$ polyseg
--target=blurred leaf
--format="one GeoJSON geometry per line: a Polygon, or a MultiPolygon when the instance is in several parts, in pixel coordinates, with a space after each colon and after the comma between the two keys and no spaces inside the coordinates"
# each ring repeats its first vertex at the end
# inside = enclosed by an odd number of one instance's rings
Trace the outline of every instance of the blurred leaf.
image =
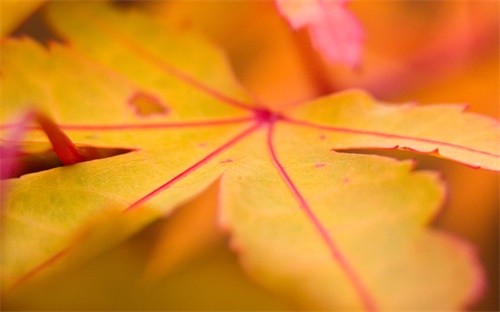
{"type": "MultiPolygon", "coordinates": [[[[215,234],[215,202],[209,200],[217,192],[216,183],[192,202],[178,208],[175,213],[168,217],[159,219],[123,243],[104,252],[86,262],[80,262],[46,274],[41,278],[35,279],[3,297],[2,307],[9,310],[161,310],[251,310],[280,311],[293,309],[284,300],[267,292],[249,280],[239,266],[238,260],[225,246],[227,242],[221,233],[215,234]],[[218,238],[198,241],[184,239],[182,235],[191,235],[185,232],[206,233],[211,231],[218,238]],[[192,226],[200,223],[213,225],[200,230],[192,226]],[[205,220],[196,220],[188,216],[204,214],[205,220]],[[190,230],[178,231],[181,225],[190,230]]],[[[118,224],[110,218],[101,222],[101,233],[105,235],[106,227],[111,235],[119,229],[118,224]]]]}
{"type": "Polygon", "coordinates": [[[363,30],[359,22],[344,6],[351,0],[313,0],[309,1],[295,0],[276,0],[276,5],[281,15],[287,19],[293,29],[308,28],[311,39],[316,49],[330,62],[338,62],[351,67],[360,66],[364,34],[363,30]]]}
{"type": "MultiPolygon", "coordinates": [[[[481,293],[482,279],[474,254],[467,245],[449,236],[424,229],[442,203],[443,188],[436,176],[425,172],[411,172],[411,164],[376,156],[341,153],[342,149],[363,148],[369,149],[398,148],[436,154],[474,166],[498,170],[498,122],[463,112],[461,106],[423,106],[382,104],[360,91],[346,92],[303,104],[289,110],[275,111],[252,101],[235,81],[225,60],[216,49],[194,33],[165,27],[161,22],[133,10],[121,11],[96,3],[60,3],[51,3],[49,12],[52,25],[70,42],[70,47],[52,45],[48,51],[29,40],[8,40],[2,45],[3,102],[7,103],[3,129],[9,129],[12,118],[22,110],[35,108],[52,116],[76,145],[128,149],[134,152],[40,172],[5,181],[8,190],[3,218],[3,284],[22,286],[28,278],[53,266],[63,256],[73,254],[76,261],[110,247],[107,236],[114,245],[162,213],[168,214],[181,204],[192,199],[221,177],[221,210],[219,216],[223,226],[232,231],[232,241],[251,276],[276,292],[301,301],[307,308],[398,309],[405,308],[452,309],[471,303],[481,293]],[[117,221],[124,219],[124,231],[117,226],[106,226],[106,210],[123,212],[117,221]],[[145,218],[130,217],[143,211],[145,218]]],[[[46,142],[43,132],[33,126],[27,129],[26,142],[46,142]]]]}
{"type": "Polygon", "coordinates": [[[223,239],[222,233],[217,229],[216,218],[216,206],[218,190],[218,183],[213,183],[203,194],[196,198],[184,207],[176,211],[174,215],[162,221],[158,227],[159,229],[152,244],[151,256],[145,271],[145,280],[153,281],[157,281],[170,272],[176,269],[195,257],[206,252],[212,247],[222,243],[223,239]]]}

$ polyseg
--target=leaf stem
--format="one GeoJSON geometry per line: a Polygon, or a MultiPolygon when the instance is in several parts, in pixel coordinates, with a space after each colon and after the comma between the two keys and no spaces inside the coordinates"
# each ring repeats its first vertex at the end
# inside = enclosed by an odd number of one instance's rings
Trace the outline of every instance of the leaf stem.
{"type": "Polygon", "coordinates": [[[88,158],[79,151],[77,147],[61,129],[49,118],[41,113],[33,112],[34,118],[41,127],[46,134],[52,145],[54,150],[58,157],[64,165],[71,165],[88,160],[88,158]]]}

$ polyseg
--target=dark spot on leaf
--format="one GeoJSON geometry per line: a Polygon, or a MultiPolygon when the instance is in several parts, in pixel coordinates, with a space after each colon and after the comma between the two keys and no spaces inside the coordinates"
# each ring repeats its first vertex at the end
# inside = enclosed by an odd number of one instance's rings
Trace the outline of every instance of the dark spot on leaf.
{"type": "Polygon", "coordinates": [[[323,163],[316,163],[315,166],[317,168],[321,168],[325,166],[325,164],[323,163]]]}
{"type": "Polygon", "coordinates": [[[147,117],[153,115],[165,115],[169,113],[168,107],[161,101],[156,96],[142,92],[137,92],[129,99],[129,103],[135,111],[136,114],[143,117],[147,117]]]}
{"type": "Polygon", "coordinates": [[[326,135],[322,134],[320,135],[319,136],[320,141],[321,140],[325,140],[326,139],[326,135]]]}
{"type": "Polygon", "coordinates": [[[231,159],[225,159],[227,160],[220,161],[220,164],[226,163],[230,163],[234,161],[231,159]]]}

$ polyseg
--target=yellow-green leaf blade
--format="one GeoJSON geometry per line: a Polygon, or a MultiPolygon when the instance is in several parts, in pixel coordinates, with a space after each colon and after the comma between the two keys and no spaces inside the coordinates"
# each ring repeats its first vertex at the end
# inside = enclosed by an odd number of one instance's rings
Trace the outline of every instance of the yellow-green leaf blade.
{"type": "MultiPolygon", "coordinates": [[[[201,84],[192,85],[176,76],[163,78],[166,74],[153,68],[159,64],[149,64],[150,73],[131,61],[125,72],[90,59],[76,50],[53,44],[48,50],[28,39],[20,41],[8,40],[2,44],[2,103],[8,103],[2,115],[3,138],[9,141],[9,131],[14,128],[19,116],[32,109],[42,111],[55,120],[75,144],[96,147],[118,147],[133,150],[127,154],[49,170],[2,182],[8,191],[2,208],[5,212],[2,236],[5,246],[2,258],[4,283],[8,288],[48,264],[71,245],[75,237],[87,223],[109,210],[133,211],[143,205],[167,214],[180,204],[195,196],[211,184],[231,162],[230,148],[255,129],[252,114],[206,92],[201,84]],[[166,105],[165,114],[151,115],[141,113],[130,103],[137,94],[146,94],[166,105]]],[[[211,77],[218,81],[232,81],[222,60],[214,49],[192,36],[171,35],[166,42],[175,46],[187,45],[202,55],[207,52],[208,60],[218,57],[209,67],[211,77]]],[[[26,129],[23,145],[48,141],[45,134],[35,127],[26,129]]],[[[104,50],[112,59],[122,52],[121,60],[128,55],[118,47],[110,44],[104,50]]],[[[100,4],[96,4],[96,14],[110,14],[116,19],[120,17],[100,4]]],[[[152,28],[145,17],[138,17],[147,31],[160,30],[152,28]]],[[[71,12],[59,11],[62,20],[78,10],[79,4],[71,12]]],[[[230,93],[233,87],[241,95],[237,85],[224,85],[230,93]]],[[[194,62],[191,67],[206,70],[203,64],[194,62]]],[[[145,222],[137,219],[136,228],[145,222]]],[[[122,25],[126,19],[120,19],[122,25]]]]}
{"type": "Polygon", "coordinates": [[[276,291],[301,300],[307,307],[317,309],[352,309],[379,310],[402,309],[454,309],[469,303],[482,281],[473,252],[464,251],[465,245],[422,228],[435,214],[442,200],[442,186],[433,174],[410,171],[410,164],[374,156],[333,153],[327,143],[315,143],[316,131],[303,131],[300,137],[289,136],[290,130],[297,125],[277,125],[271,134],[263,131],[255,138],[254,149],[243,151],[253,159],[247,164],[230,168],[222,177],[222,224],[231,231],[235,248],[240,254],[243,264],[255,279],[276,291]],[[449,283],[449,276],[454,276],[455,282],[449,283]],[[300,142],[314,142],[308,146],[300,142]],[[266,135],[270,141],[266,146],[266,135]]]}
{"type": "MultiPolygon", "coordinates": [[[[229,163],[225,162],[231,157],[223,149],[210,147],[217,144],[229,147],[234,137],[221,136],[216,142],[207,140],[207,147],[200,148],[194,145],[192,149],[184,149],[188,154],[183,154],[174,147],[186,138],[172,133],[169,141],[174,148],[170,153],[169,148],[163,148],[162,152],[172,154],[167,160],[158,153],[142,151],[130,153],[117,157],[98,160],[24,176],[13,181],[7,181],[8,195],[5,205],[3,236],[5,251],[3,255],[4,282],[11,284],[64,249],[83,225],[110,209],[124,211],[146,204],[149,208],[158,210],[166,214],[180,204],[195,196],[211,184],[222,172],[229,163]]],[[[216,131],[203,131],[207,135],[220,134],[220,129],[216,131]]]]}
{"type": "Polygon", "coordinates": [[[323,130],[322,136],[330,141],[333,149],[340,150],[344,149],[375,148],[396,148],[407,149],[424,153],[437,153],[441,156],[475,167],[496,170],[500,170],[500,125],[498,121],[471,113],[463,113],[464,106],[448,105],[416,106],[412,105],[391,105],[377,102],[372,98],[360,91],[348,91],[305,104],[285,115],[294,123],[323,130]]]}
{"type": "Polygon", "coordinates": [[[184,118],[189,117],[196,119],[224,115],[248,114],[250,99],[235,80],[226,60],[217,48],[200,36],[188,31],[169,29],[161,22],[134,10],[127,11],[113,10],[109,7],[97,2],[82,3],[77,6],[63,2],[54,2],[49,8],[48,13],[53,28],[91,59],[118,73],[142,89],[153,94],[172,107],[172,112],[184,118]]]}

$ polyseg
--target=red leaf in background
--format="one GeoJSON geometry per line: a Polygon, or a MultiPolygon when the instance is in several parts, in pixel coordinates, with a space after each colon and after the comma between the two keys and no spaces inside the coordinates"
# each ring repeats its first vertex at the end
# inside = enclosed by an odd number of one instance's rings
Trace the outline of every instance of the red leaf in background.
{"type": "Polygon", "coordinates": [[[350,0],[314,0],[310,1],[290,0],[275,0],[279,13],[286,18],[292,27],[297,30],[304,27],[308,27],[312,42],[316,49],[330,62],[338,62],[343,63],[351,67],[355,67],[359,65],[361,59],[364,36],[363,30],[359,22],[345,6],[350,0]]]}

